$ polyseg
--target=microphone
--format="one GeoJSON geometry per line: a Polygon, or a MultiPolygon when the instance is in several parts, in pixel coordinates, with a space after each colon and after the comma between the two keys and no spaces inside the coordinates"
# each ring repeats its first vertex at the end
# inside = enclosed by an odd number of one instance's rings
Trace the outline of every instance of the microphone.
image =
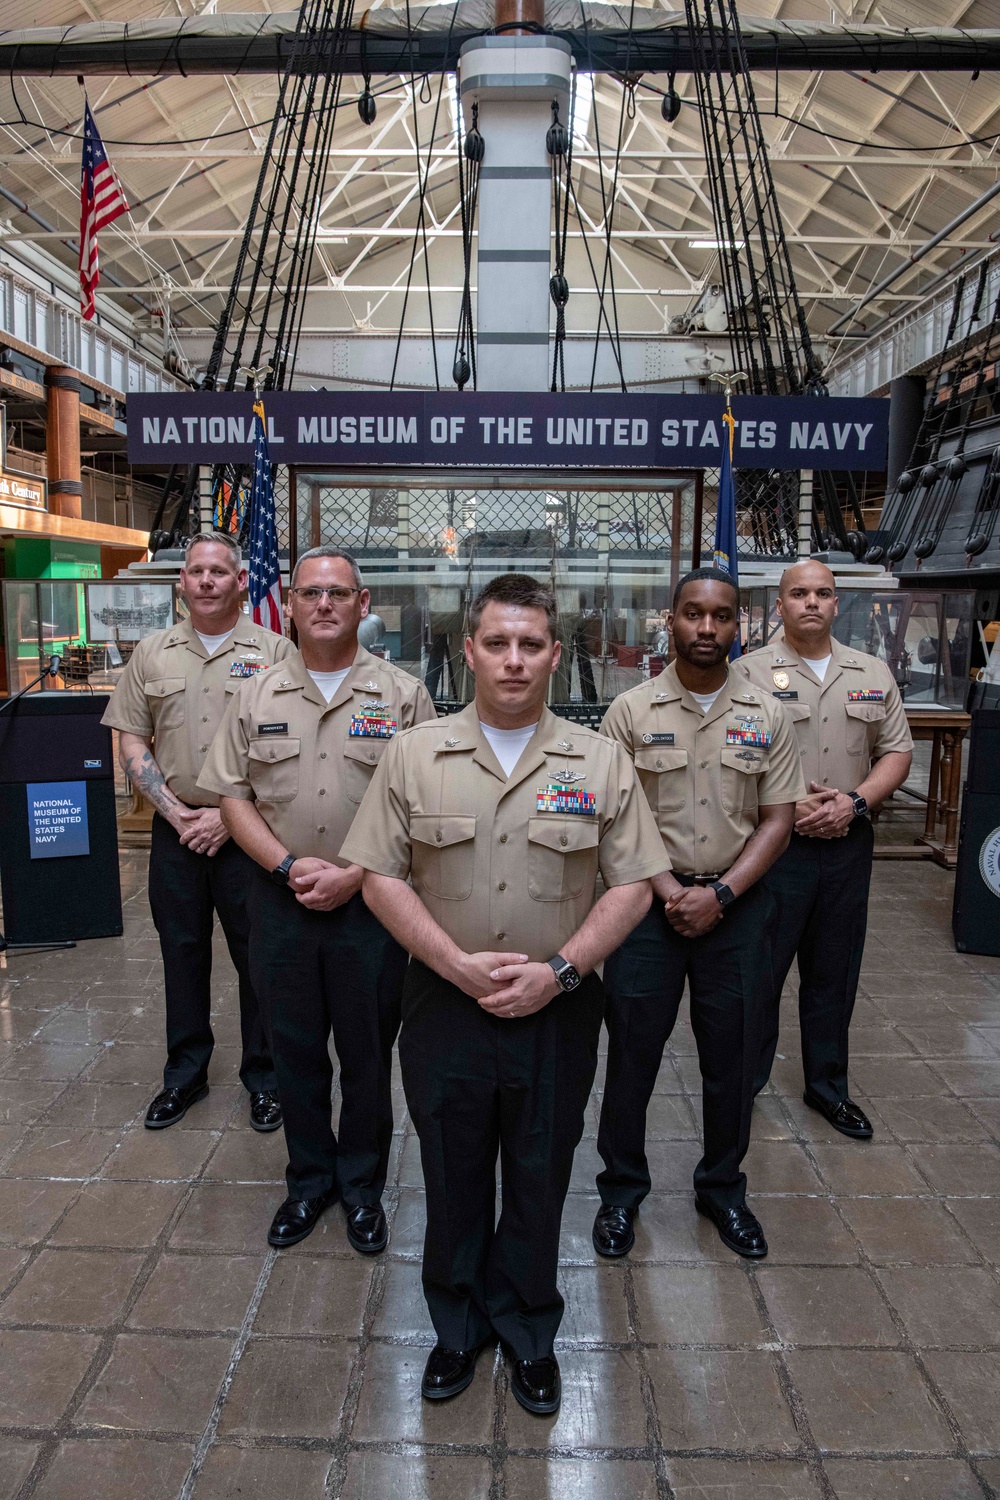
{"type": "Polygon", "coordinates": [[[57,676],[61,669],[62,663],[62,656],[58,654],[54,654],[50,656],[45,676],[53,677],[57,676]]]}

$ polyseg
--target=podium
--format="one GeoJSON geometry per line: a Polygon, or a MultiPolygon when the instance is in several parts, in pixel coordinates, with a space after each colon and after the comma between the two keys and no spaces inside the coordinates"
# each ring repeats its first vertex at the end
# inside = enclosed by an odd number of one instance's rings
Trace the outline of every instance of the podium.
{"type": "Polygon", "coordinates": [[[963,803],[952,920],[956,950],[962,952],[1000,956],[1000,710],[977,709],[973,712],[966,789],[963,803]]]}
{"type": "Polygon", "coordinates": [[[58,691],[30,693],[0,713],[0,891],[3,899],[3,931],[9,945],[35,945],[119,935],[123,932],[118,858],[112,735],[100,722],[109,695],[58,691]]]}

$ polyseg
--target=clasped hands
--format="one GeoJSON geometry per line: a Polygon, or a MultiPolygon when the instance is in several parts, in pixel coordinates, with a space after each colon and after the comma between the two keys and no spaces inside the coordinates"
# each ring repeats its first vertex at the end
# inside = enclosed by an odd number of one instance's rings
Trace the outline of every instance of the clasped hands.
{"type": "Polygon", "coordinates": [[[302,857],[295,860],[290,869],[288,885],[295,893],[298,902],[309,909],[320,911],[330,911],[342,905],[360,890],[362,877],[361,869],[355,865],[347,869],[316,857],[302,857]]]}
{"type": "Polygon", "coordinates": [[[179,842],[195,852],[214,856],[230,836],[223,823],[219,809],[214,807],[197,809],[178,804],[169,820],[179,835],[179,842]]]}
{"type": "Polygon", "coordinates": [[[551,967],[545,962],[531,962],[525,954],[497,952],[480,952],[462,957],[455,981],[462,990],[476,1000],[482,1009],[504,1019],[520,1018],[540,1010],[560,992],[560,986],[551,967]]]}
{"type": "Polygon", "coordinates": [[[837,838],[846,836],[856,816],[852,798],[846,793],[811,780],[809,795],[796,803],[795,831],[801,835],[824,838],[837,838]]]}

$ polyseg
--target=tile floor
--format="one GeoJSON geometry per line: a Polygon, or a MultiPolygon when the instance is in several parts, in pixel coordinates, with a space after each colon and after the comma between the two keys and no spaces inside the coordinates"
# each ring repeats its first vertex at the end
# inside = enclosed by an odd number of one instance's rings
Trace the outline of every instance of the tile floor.
{"type": "Polygon", "coordinates": [[[951,876],[931,865],[876,864],[870,940],[853,1034],[853,1090],[877,1123],[873,1144],[849,1144],[802,1106],[792,1011],[770,1091],[759,1103],[748,1172],[772,1254],[755,1267],[729,1254],[691,1207],[690,1172],[698,1152],[697,1068],[687,1027],[677,1033],[650,1110],[650,1152],[658,1187],[643,1211],[630,1264],[596,1263],[590,1243],[598,1097],[594,1098],[565,1216],[563,1285],[568,1305],[560,1348],[565,1394],[558,1421],[530,1419],[510,1398],[503,1362],[482,1356],[474,1388],[443,1408],[421,1404],[418,1379],[432,1336],[420,1294],[421,1192],[419,1160],[401,1097],[388,1204],[394,1224],[391,1251],[372,1265],[349,1251],[337,1211],[298,1249],[268,1252],[263,1234],[282,1193],[282,1137],[252,1134],[236,1077],[237,1022],[232,973],[221,952],[217,969],[218,1025],[211,1094],[176,1128],[153,1136],[140,1123],[161,1067],[159,954],[145,903],[143,854],[125,854],[126,938],[85,944],[72,955],[13,956],[0,974],[0,1500],[217,1500],[278,1495],[284,1500],[449,1500],[453,1497],[722,1500],[959,1500],[1000,1494],[1000,960],[958,956],[950,945],[951,876]]]}

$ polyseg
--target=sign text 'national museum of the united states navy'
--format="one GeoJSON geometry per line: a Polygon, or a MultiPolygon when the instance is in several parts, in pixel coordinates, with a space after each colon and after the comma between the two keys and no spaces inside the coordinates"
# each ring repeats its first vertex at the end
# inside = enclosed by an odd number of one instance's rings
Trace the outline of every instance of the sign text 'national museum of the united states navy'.
{"type": "MultiPolygon", "coordinates": [[[[661,469],[717,467],[726,431],[722,396],[621,395],[564,395],[541,393],[292,392],[265,393],[271,456],[277,463],[328,467],[424,465],[661,469]]],[[[746,468],[879,470],[885,468],[889,402],[881,399],[746,396],[733,398],[736,466],[746,468]]],[[[247,393],[132,394],[128,406],[128,457],[132,464],[231,462],[250,459],[252,450],[251,396],[247,393]]]]}

